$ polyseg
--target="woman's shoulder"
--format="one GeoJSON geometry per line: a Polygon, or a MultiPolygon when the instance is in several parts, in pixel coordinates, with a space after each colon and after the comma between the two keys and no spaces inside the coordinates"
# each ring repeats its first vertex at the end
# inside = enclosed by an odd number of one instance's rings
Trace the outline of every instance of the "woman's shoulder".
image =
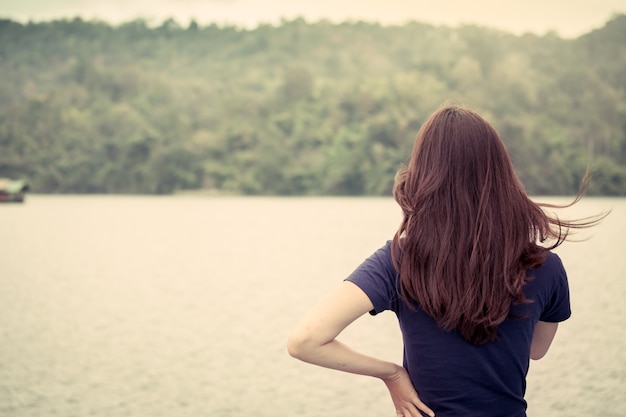
{"type": "Polygon", "coordinates": [[[541,266],[529,270],[528,275],[529,279],[527,283],[527,292],[536,292],[548,294],[560,289],[566,289],[568,286],[568,281],[566,272],[560,257],[556,254],[552,252],[547,252],[545,259],[541,266]]]}
{"type": "Polygon", "coordinates": [[[393,240],[387,240],[384,245],[383,245],[373,252],[367,259],[367,260],[376,262],[381,265],[384,264],[392,264],[393,262],[392,256],[393,244],[393,240]]]}
{"type": "Polygon", "coordinates": [[[392,245],[391,241],[387,241],[382,247],[380,247],[359,265],[346,279],[357,285],[367,294],[375,308],[373,311],[377,313],[389,309],[393,309],[393,303],[397,298],[397,275],[393,263],[391,252],[392,245]]]}
{"type": "Polygon", "coordinates": [[[389,273],[392,269],[395,273],[395,269],[393,266],[393,255],[392,257],[393,244],[392,240],[388,240],[388,241],[371,255],[369,259],[375,260],[379,267],[384,268],[389,273]]]}
{"type": "Polygon", "coordinates": [[[536,273],[559,273],[564,272],[563,264],[561,258],[555,253],[551,251],[547,251],[543,262],[541,265],[535,268],[531,269],[531,274],[536,273]]]}

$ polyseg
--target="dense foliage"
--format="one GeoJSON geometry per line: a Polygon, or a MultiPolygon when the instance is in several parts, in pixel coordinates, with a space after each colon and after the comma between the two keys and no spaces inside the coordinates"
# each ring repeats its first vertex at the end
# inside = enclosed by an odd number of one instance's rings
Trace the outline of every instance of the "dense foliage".
{"type": "Polygon", "coordinates": [[[389,195],[395,171],[408,156],[417,130],[427,115],[449,99],[473,106],[493,122],[507,143],[524,184],[531,194],[574,194],[588,163],[595,174],[591,194],[626,195],[626,15],[616,15],[602,28],[575,39],[564,39],[553,33],[516,35],[477,26],[439,27],[416,22],[391,27],[359,22],[336,24],[326,22],[308,23],[301,19],[247,30],[226,26],[192,24],[183,28],[171,19],[154,28],[140,20],[114,26],[102,22],[75,20],[23,24],[0,19],[0,177],[27,177],[33,191],[85,193],[168,193],[184,189],[205,189],[232,193],[296,195],[308,194],[389,195]]]}

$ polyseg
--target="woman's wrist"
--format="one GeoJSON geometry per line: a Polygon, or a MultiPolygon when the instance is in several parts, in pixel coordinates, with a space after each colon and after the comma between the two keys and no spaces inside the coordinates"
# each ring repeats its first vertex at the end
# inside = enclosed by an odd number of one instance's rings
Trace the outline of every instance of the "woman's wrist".
{"type": "Polygon", "coordinates": [[[391,381],[397,378],[401,374],[404,369],[403,367],[395,363],[390,362],[386,363],[388,364],[387,368],[384,373],[378,376],[383,382],[391,381]]]}

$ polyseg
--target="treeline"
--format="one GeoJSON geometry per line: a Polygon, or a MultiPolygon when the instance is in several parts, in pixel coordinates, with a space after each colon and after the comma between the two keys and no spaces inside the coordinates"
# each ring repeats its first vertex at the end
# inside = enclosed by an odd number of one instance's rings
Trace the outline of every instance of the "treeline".
{"type": "Polygon", "coordinates": [[[504,138],[527,190],[533,194],[574,194],[588,163],[594,172],[590,194],[626,195],[626,15],[616,15],[602,28],[575,39],[563,39],[554,33],[517,35],[476,26],[444,27],[415,22],[391,27],[359,22],[336,24],[326,22],[308,23],[301,19],[245,30],[230,26],[201,26],[194,22],[183,28],[171,19],[154,28],[140,20],[114,26],[102,22],[74,20],[22,24],[0,19],[0,177],[27,178],[33,191],[56,193],[169,193],[185,189],[206,189],[229,193],[288,195],[390,195],[395,171],[408,156],[420,124],[438,106],[450,99],[476,108],[492,121],[504,138]]]}

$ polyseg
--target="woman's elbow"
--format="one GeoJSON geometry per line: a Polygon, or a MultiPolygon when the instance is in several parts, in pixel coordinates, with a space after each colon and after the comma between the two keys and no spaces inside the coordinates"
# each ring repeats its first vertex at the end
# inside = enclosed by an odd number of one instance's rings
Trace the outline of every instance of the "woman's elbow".
{"type": "Polygon", "coordinates": [[[287,349],[289,354],[293,357],[302,360],[306,357],[306,353],[310,347],[311,341],[309,337],[301,333],[292,333],[289,337],[287,341],[287,349]]]}
{"type": "Polygon", "coordinates": [[[298,339],[293,336],[289,336],[288,340],[287,341],[287,350],[290,356],[295,357],[293,358],[298,358],[299,355],[301,350],[301,343],[298,339]]]}

